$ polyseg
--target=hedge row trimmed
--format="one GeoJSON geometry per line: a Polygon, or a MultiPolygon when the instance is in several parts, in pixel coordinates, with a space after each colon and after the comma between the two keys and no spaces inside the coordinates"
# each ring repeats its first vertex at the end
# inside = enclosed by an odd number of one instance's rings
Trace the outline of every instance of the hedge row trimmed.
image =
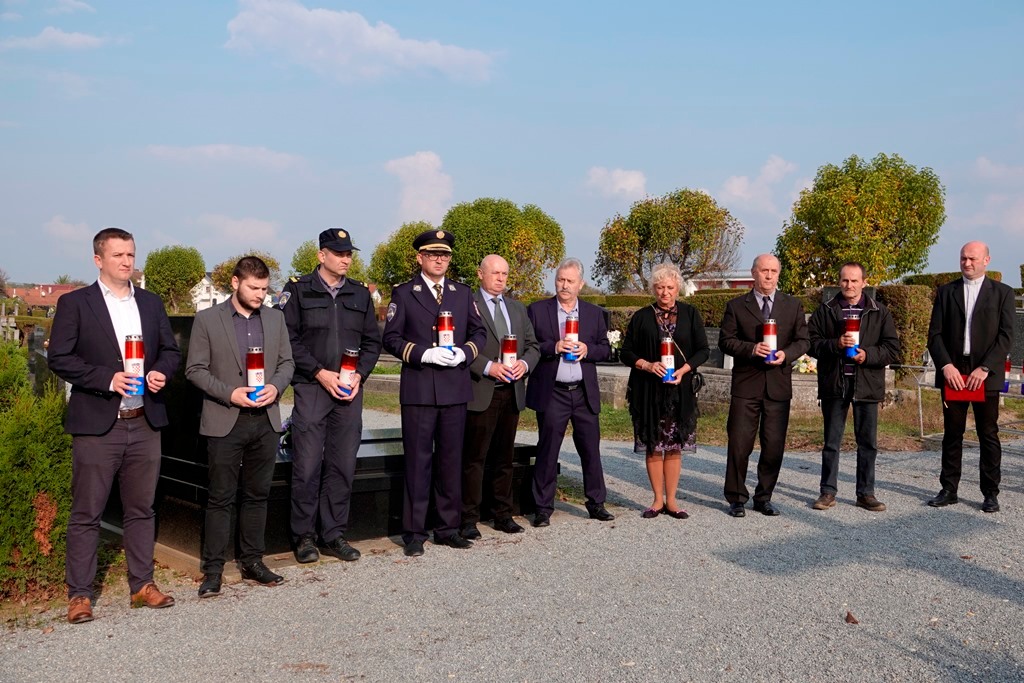
{"type": "MultiPolygon", "coordinates": [[[[882,285],[877,288],[877,299],[888,307],[893,317],[901,343],[901,352],[899,363],[905,365],[921,365],[927,346],[927,336],[934,296],[934,288],[924,285],[882,285]]],[[[909,374],[914,371],[900,372],[900,375],[909,374]]]]}
{"type": "MultiPolygon", "coordinates": [[[[960,270],[955,272],[931,273],[920,274],[905,276],[902,281],[904,285],[921,285],[928,286],[934,289],[962,277],[960,270]]],[[[987,270],[986,276],[996,281],[1002,281],[1002,276],[1001,271],[987,270]]]]}

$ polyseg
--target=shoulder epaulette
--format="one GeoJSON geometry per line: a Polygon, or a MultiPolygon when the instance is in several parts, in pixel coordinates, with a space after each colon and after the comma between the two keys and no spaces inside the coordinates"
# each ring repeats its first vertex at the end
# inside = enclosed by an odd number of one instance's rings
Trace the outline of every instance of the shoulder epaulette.
{"type": "Polygon", "coordinates": [[[356,285],[367,289],[367,285],[363,282],[348,278],[348,281],[356,285]]]}
{"type": "Polygon", "coordinates": [[[290,276],[289,281],[294,283],[299,281],[299,277],[297,276],[290,276]]]}

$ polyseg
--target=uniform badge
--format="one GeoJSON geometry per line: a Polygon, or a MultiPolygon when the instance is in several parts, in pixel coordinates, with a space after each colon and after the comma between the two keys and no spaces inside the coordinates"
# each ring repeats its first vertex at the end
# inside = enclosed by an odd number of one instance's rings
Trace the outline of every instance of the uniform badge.
{"type": "Polygon", "coordinates": [[[412,288],[414,292],[418,292],[422,291],[422,286],[418,284],[412,286],[412,288]]]}
{"type": "Polygon", "coordinates": [[[387,321],[391,321],[397,312],[397,304],[393,302],[389,304],[387,315],[387,321]]]}
{"type": "Polygon", "coordinates": [[[283,308],[287,304],[291,297],[291,292],[286,291],[281,293],[278,299],[278,304],[279,308],[283,308]]]}
{"type": "Polygon", "coordinates": [[[456,289],[455,285],[451,284],[448,285],[450,291],[454,292],[456,289]]]}
{"type": "Polygon", "coordinates": [[[446,233],[442,230],[438,230],[440,231],[437,231],[436,236],[438,239],[444,239],[446,233]]]}
{"type": "Polygon", "coordinates": [[[344,230],[338,230],[337,232],[337,236],[342,239],[346,238],[347,234],[344,230]]]}

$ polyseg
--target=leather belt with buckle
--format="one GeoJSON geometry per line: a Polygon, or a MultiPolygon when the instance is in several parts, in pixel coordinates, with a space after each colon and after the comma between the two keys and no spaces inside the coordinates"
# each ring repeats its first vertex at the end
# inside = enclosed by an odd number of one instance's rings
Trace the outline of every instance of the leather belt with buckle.
{"type": "Polygon", "coordinates": [[[264,415],[267,411],[267,407],[260,407],[258,408],[239,408],[240,414],[243,415],[250,415],[255,416],[264,415]]]}
{"type": "Polygon", "coordinates": [[[118,418],[121,419],[131,419],[139,417],[144,415],[144,410],[143,406],[138,408],[130,409],[119,409],[118,418]]]}
{"type": "Polygon", "coordinates": [[[555,387],[564,390],[568,391],[572,391],[577,389],[581,387],[581,382],[567,383],[556,381],[555,383],[555,387]]]}

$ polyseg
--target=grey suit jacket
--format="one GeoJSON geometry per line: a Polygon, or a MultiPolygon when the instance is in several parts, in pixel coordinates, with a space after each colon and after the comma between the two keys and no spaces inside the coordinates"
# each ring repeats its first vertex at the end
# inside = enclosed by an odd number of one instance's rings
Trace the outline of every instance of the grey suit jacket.
{"type": "MultiPolygon", "coordinates": [[[[230,397],[235,388],[246,386],[245,366],[237,344],[232,317],[234,310],[231,298],[224,302],[196,314],[190,339],[186,369],[186,378],[205,393],[201,417],[200,434],[210,437],[224,437],[232,431],[239,413],[239,408],[231,404],[230,397]]],[[[284,315],[280,310],[264,307],[259,310],[263,327],[265,368],[268,385],[273,384],[281,395],[290,383],[295,368],[284,315]]],[[[268,407],[268,416],[275,431],[282,432],[279,401],[268,407]]]]}
{"type": "MultiPolygon", "coordinates": [[[[485,345],[470,366],[473,397],[466,407],[471,411],[480,412],[487,409],[493,397],[495,380],[484,374],[487,363],[500,360],[500,341],[495,330],[494,321],[484,297],[485,293],[477,288],[473,296],[487,332],[485,345]]],[[[524,305],[505,296],[503,300],[509,318],[510,328],[509,333],[517,336],[517,354],[519,359],[523,360],[531,371],[536,367],[540,358],[539,345],[533,328],[524,305]]],[[[515,382],[514,389],[519,411],[525,410],[526,404],[526,376],[515,382]]]]}

